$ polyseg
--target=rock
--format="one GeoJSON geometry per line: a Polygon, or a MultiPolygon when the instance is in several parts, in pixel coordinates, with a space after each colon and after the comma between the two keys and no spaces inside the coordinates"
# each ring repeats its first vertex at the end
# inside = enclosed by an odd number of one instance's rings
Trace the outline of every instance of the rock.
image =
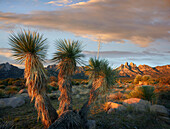
{"type": "Polygon", "coordinates": [[[118,111],[122,111],[126,110],[126,107],[121,104],[116,103],[112,102],[108,102],[104,105],[106,105],[106,110],[109,115],[111,112],[118,111]]]}
{"type": "Polygon", "coordinates": [[[162,116],[169,116],[169,112],[168,112],[167,108],[163,107],[165,106],[154,104],[156,105],[152,105],[150,108],[150,111],[158,114],[162,116]]]}
{"type": "Polygon", "coordinates": [[[22,96],[26,99],[30,99],[30,98],[28,94],[29,93],[22,93],[21,96],[22,96]]]}
{"type": "Polygon", "coordinates": [[[0,99],[0,107],[3,108],[7,107],[11,107],[15,108],[24,105],[22,104],[26,104],[25,103],[24,97],[20,97],[22,96],[18,97],[14,97],[8,98],[0,99]]]}
{"type": "Polygon", "coordinates": [[[16,94],[15,97],[24,97],[25,100],[29,100],[30,98],[28,94],[29,93],[23,93],[21,94],[16,94]]]}
{"type": "Polygon", "coordinates": [[[22,89],[18,92],[20,94],[24,93],[28,93],[27,89],[22,89]]]}
{"type": "Polygon", "coordinates": [[[142,99],[136,98],[132,98],[124,100],[123,105],[126,106],[132,106],[135,110],[140,111],[145,111],[150,108],[151,105],[150,102],[142,99]]]}
{"type": "Polygon", "coordinates": [[[87,129],[96,129],[96,124],[95,120],[88,120],[85,126],[86,126],[87,129]]]}

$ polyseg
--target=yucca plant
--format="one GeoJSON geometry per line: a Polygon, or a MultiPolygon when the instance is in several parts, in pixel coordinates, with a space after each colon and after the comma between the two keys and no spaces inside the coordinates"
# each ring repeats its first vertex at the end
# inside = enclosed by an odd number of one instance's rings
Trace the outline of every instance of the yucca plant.
{"type": "Polygon", "coordinates": [[[12,48],[11,50],[12,50],[14,54],[12,55],[21,63],[25,63],[25,66],[24,77],[26,80],[26,85],[28,88],[28,93],[32,100],[35,98],[35,106],[38,112],[38,117],[40,117],[42,122],[43,123],[45,127],[49,127],[56,118],[57,120],[57,114],[55,109],[53,108],[47,95],[46,96],[47,80],[48,78],[44,67],[43,66],[42,62],[45,60],[45,56],[47,51],[46,38],[43,38],[43,36],[36,32],[26,31],[24,30],[16,34],[14,33],[10,35],[9,39],[10,43],[9,43],[12,48]]]}
{"type": "Polygon", "coordinates": [[[57,40],[56,43],[57,47],[57,51],[58,52],[54,53],[54,56],[52,60],[58,63],[59,74],[58,75],[58,81],[59,89],[61,92],[61,94],[59,98],[60,102],[59,109],[61,114],[66,110],[70,109],[71,111],[72,107],[72,86],[71,79],[72,81],[72,76],[75,72],[77,65],[78,64],[82,64],[83,62],[81,58],[85,56],[82,53],[81,55],[82,50],[82,46],[80,42],[72,40],[74,41],[63,39],[65,40],[57,40]]]}
{"type": "Polygon", "coordinates": [[[79,112],[79,113],[81,117],[84,122],[87,122],[87,115],[90,108],[90,106],[97,98],[99,94],[103,93],[109,89],[113,84],[114,77],[114,73],[110,66],[107,60],[103,60],[90,58],[89,63],[88,69],[87,70],[89,73],[89,82],[92,82],[92,87],[90,91],[90,95],[88,100],[83,106],[79,112]]]}

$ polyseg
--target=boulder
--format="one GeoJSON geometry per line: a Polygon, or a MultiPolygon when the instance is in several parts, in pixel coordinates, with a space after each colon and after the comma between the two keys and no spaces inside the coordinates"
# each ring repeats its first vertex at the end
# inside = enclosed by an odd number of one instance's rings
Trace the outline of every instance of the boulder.
{"type": "Polygon", "coordinates": [[[29,100],[30,98],[28,94],[29,93],[23,93],[21,94],[16,94],[15,97],[24,97],[25,100],[29,100]]]}
{"type": "Polygon", "coordinates": [[[149,101],[138,98],[129,98],[131,99],[127,99],[123,101],[123,105],[126,106],[131,106],[136,110],[141,111],[145,111],[149,109],[151,105],[149,101]]]}
{"type": "Polygon", "coordinates": [[[107,113],[110,114],[111,112],[118,111],[122,111],[126,110],[126,107],[121,104],[116,103],[112,102],[108,102],[105,104],[107,113]]]}
{"type": "Polygon", "coordinates": [[[20,94],[24,93],[28,93],[27,89],[22,89],[18,92],[20,94]]]}
{"type": "Polygon", "coordinates": [[[167,108],[163,107],[165,106],[155,104],[150,107],[150,111],[158,114],[158,115],[165,116],[169,116],[169,112],[168,112],[167,108]]]}
{"type": "Polygon", "coordinates": [[[85,126],[86,126],[87,129],[96,129],[96,124],[95,120],[88,120],[85,126]]]}
{"type": "Polygon", "coordinates": [[[18,97],[14,97],[8,98],[0,99],[0,108],[10,107],[14,108],[24,105],[22,104],[26,104],[25,103],[24,97],[20,97],[22,96],[18,97]]]}

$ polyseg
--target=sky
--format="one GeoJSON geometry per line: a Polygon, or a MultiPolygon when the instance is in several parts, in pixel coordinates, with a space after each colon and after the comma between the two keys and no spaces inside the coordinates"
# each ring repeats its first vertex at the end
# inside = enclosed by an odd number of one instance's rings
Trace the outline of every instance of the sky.
{"type": "Polygon", "coordinates": [[[22,29],[37,31],[41,34],[43,34],[45,38],[48,38],[48,44],[47,63],[44,65],[53,64],[49,61],[53,56],[53,54],[56,50],[55,44],[57,39],[68,39],[81,41],[83,46],[83,52],[85,55],[84,59],[87,65],[89,57],[93,57],[97,56],[98,44],[99,40],[101,41],[100,54],[100,58],[108,59],[112,67],[115,68],[126,62],[132,62],[138,65],[145,64],[154,67],[160,65],[165,65],[170,64],[170,0],[52,0],[0,0],[0,63],[8,62],[20,67],[23,67],[24,64],[20,64],[13,59],[8,39],[11,32],[18,32],[22,29]]]}

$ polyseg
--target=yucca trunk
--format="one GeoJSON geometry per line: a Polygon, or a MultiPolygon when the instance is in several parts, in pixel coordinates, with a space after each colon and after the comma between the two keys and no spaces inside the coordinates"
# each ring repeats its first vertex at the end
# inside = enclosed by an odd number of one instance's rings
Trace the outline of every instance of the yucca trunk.
{"type": "Polygon", "coordinates": [[[47,78],[47,74],[46,76],[45,70],[42,64],[37,58],[35,55],[28,54],[26,55],[25,68],[25,72],[26,86],[28,86],[28,93],[32,100],[35,98],[35,106],[37,110],[38,114],[38,118],[41,118],[41,120],[45,127],[47,128],[56,120],[58,116],[55,109],[53,107],[47,95],[46,94],[47,78]]]}
{"type": "Polygon", "coordinates": [[[84,123],[88,122],[87,121],[87,116],[89,112],[91,104],[96,100],[99,94],[99,89],[102,85],[103,81],[103,78],[98,78],[100,79],[96,79],[92,84],[92,89],[90,91],[90,95],[88,101],[84,104],[82,108],[80,109],[79,114],[84,123]]]}
{"type": "Polygon", "coordinates": [[[72,110],[72,88],[71,77],[67,76],[62,76],[62,74],[60,71],[58,78],[59,76],[58,86],[59,84],[59,89],[61,93],[59,99],[60,102],[59,109],[61,115],[64,111],[68,110],[72,110]]]}

